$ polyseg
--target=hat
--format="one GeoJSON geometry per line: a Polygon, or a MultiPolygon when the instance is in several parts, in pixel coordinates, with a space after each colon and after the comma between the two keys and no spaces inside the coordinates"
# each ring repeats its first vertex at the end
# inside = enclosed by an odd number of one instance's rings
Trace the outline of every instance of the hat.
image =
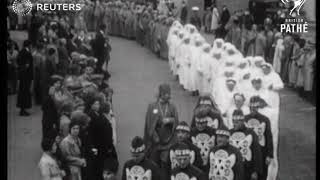
{"type": "Polygon", "coordinates": [[[181,157],[190,156],[191,152],[190,147],[186,144],[182,142],[178,142],[173,150],[175,151],[173,151],[176,157],[181,157]]]}
{"type": "Polygon", "coordinates": [[[56,75],[52,75],[50,78],[52,82],[61,81],[65,80],[64,79],[62,76],[58,75],[54,74],[56,75]]]}
{"type": "Polygon", "coordinates": [[[194,114],[196,118],[195,119],[196,122],[206,122],[208,121],[204,118],[210,115],[210,113],[211,109],[207,106],[200,106],[198,107],[197,107],[194,114]]]}
{"type": "Polygon", "coordinates": [[[81,124],[83,125],[88,123],[90,119],[88,115],[83,112],[79,110],[76,110],[72,112],[70,117],[71,121],[77,121],[81,124]]]}
{"type": "Polygon", "coordinates": [[[232,113],[232,120],[243,120],[244,119],[244,115],[242,110],[237,109],[233,111],[235,112],[232,113]]]}
{"type": "Polygon", "coordinates": [[[82,90],[82,86],[79,84],[74,84],[70,86],[68,86],[68,88],[71,92],[72,93],[76,93],[82,90]]]}
{"type": "Polygon", "coordinates": [[[225,126],[224,125],[220,127],[216,130],[216,135],[221,135],[225,136],[230,137],[230,133],[229,129],[225,126]]]}
{"type": "Polygon", "coordinates": [[[253,78],[252,78],[251,82],[254,83],[262,83],[262,78],[260,77],[255,77],[253,78]]]}
{"type": "Polygon", "coordinates": [[[234,72],[232,71],[225,71],[224,74],[225,77],[229,78],[233,76],[234,74],[234,72]]]}
{"type": "Polygon", "coordinates": [[[234,84],[232,85],[236,84],[236,81],[233,79],[227,79],[226,82],[228,84],[234,84]]]}
{"type": "Polygon", "coordinates": [[[269,63],[263,63],[261,66],[261,68],[264,68],[262,69],[267,68],[272,68],[272,65],[269,63]]]}
{"type": "Polygon", "coordinates": [[[146,148],[144,142],[142,138],[138,136],[137,136],[132,140],[130,149],[131,153],[139,153],[144,152],[145,148],[146,148]]]}
{"type": "Polygon", "coordinates": [[[237,98],[238,100],[238,97],[242,98],[245,102],[245,96],[243,94],[239,93],[235,93],[233,97],[235,101],[237,98]]]}
{"type": "Polygon", "coordinates": [[[251,97],[249,103],[250,101],[250,105],[248,106],[253,107],[259,107],[260,106],[259,101],[260,100],[259,96],[253,96],[251,97]]]}
{"type": "Polygon", "coordinates": [[[193,6],[192,9],[192,11],[199,11],[199,7],[195,6],[193,6]]]}
{"type": "Polygon", "coordinates": [[[190,128],[188,124],[186,124],[188,123],[184,121],[180,121],[176,128],[176,131],[180,131],[178,130],[188,132],[190,133],[190,128]]]}
{"type": "Polygon", "coordinates": [[[161,84],[159,87],[159,94],[164,94],[169,93],[170,95],[171,90],[169,85],[167,84],[161,84]]]}

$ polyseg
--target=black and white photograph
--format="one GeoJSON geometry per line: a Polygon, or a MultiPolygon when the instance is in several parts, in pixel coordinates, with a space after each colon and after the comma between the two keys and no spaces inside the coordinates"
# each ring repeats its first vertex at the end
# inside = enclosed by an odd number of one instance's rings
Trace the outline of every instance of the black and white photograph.
{"type": "Polygon", "coordinates": [[[6,33],[2,37],[6,38],[7,70],[7,180],[316,180],[316,0],[7,0],[6,33]]]}

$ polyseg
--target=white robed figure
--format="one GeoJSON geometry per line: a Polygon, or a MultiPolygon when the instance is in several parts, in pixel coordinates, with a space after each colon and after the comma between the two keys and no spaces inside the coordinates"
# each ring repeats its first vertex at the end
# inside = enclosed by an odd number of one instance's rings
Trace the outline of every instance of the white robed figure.
{"type": "Polygon", "coordinates": [[[211,48],[210,44],[206,43],[203,47],[202,49],[203,51],[203,55],[201,59],[203,63],[203,79],[202,83],[203,83],[202,87],[203,87],[201,94],[202,95],[208,94],[211,92],[212,78],[212,73],[216,72],[216,68],[218,64],[215,59],[211,56],[211,48]]]}
{"type": "Polygon", "coordinates": [[[283,81],[281,79],[278,73],[276,73],[272,67],[272,65],[268,63],[264,63],[262,66],[263,76],[262,75],[263,85],[262,83],[263,88],[267,90],[269,92],[268,95],[269,100],[271,108],[270,111],[266,112],[267,116],[270,120],[271,127],[271,131],[273,136],[274,158],[270,165],[269,166],[268,171],[268,175],[267,180],[275,180],[277,176],[278,170],[278,156],[277,156],[279,133],[279,115],[280,101],[279,90],[283,89],[284,87],[283,81]]]}
{"type": "Polygon", "coordinates": [[[193,61],[192,68],[192,75],[193,79],[192,80],[194,84],[196,90],[200,91],[201,86],[201,82],[203,78],[202,63],[202,58],[201,60],[202,52],[202,47],[205,42],[206,42],[204,38],[199,34],[198,34],[194,36],[193,44],[192,57],[192,63],[193,61]]]}
{"type": "Polygon", "coordinates": [[[265,64],[265,61],[263,57],[259,56],[254,56],[256,57],[250,58],[251,62],[251,67],[250,65],[252,77],[261,77],[262,75],[261,67],[264,62],[265,64]]]}
{"type": "Polygon", "coordinates": [[[185,31],[184,31],[178,36],[182,37],[182,40],[180,45],[179,46],[177,53],[176,61],[178,69],[178,74],[180,83],[183,87],[183,88],[188,90],[188,84],[187,80],[188,74],[191,64],[191,60],[190,39],[190,34],[185,31]]]}
{"type": "Polygon", "coordinates": [[[174,28],[170,34],[168,34],[167,42],[168,48],[168,60],[170,69],[175,76],[176,74],[175,66],[174,60],[176,51],[176,47],[179,42],[179,38],[178,35],[179,31],[178,28],[174,28]]]}

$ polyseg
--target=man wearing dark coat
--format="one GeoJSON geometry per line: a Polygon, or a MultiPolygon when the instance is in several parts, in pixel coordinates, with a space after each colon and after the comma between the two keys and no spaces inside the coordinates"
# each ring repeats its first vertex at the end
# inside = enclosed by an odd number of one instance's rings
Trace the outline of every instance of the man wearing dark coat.
{"type": "Polygon", "coordinates": [[[190,24],[194,25],[198,30],[199,32],[201,29],[201,25],[202,27],[201,22],[201,18],[200,18],[198,13],[199,9],[198,7],[192,7],[193,14],[192,15],[190,18],[190,24]]]}
{"type": "Polygon", "coordinates": [[[102,71],[102,67],[106,60],[108,56],[108,44],[106,40],[107,37],[106,37],[105,33],[104,33],[106,29],[106,25],[105,24],[101,24],[99,29],[96,35],[96,39],[95,40],[93,49],[94,51],[94,56],[98,59],[97,66],[97,73],[101,73],[102,71]]]}
{"type": "Polygon", "coordinates": [[[89,123],[88,130],[89,136],[91,140],[92,146],[92,151],[94,152],[95,156],[92,161],[93,163],[92,170],[91,179],[99,180],[103,180],[103,170],[105,161],[113,150],[114,150],[113,141],[112,131],[112,127],[109,121],[105,118],[101,112],[101,107],[102,107],[99,100],[95,97],[91,98],[87,104],[87,108],[86,112],[91,119],[89,123]]]}
{"type": "Polygon", "coordinates": [[[217,37],[224,38],[227,32],[226,31],[225,27],[229,20],[231,16],[230,17],[230,13],[226,6],[223,6],[223,10],[221,14],[220,23],[219,22],[220,26],[218,31],[219,33],[218,32],[217,37]]]}
{"type": "Polygon", "coordinates": [[[254,96],[250,98],[250,114],[246,115],[245,118],[245,124],[248,128],[253,129],[256,134],[257,134],[262,155],[262,173],[259,179],[264,180],[268,179],[267,178],[268,171],[268,167],[273,157],[273,141],[270,122],[269,118],[265,116],[258,112],[258,110],[260,106],[260,99],[258,96],[254,96]]]}
{"type": "Polygon", "coordinates": [[[244,123],[245,118],[243,114],[242,110],[236,110],[233,112],[232,119],[234,126],[234,128],[230,130],[230,143],[234,146],[240,150],[244,163],[244,179],[257,180],[259,179],[262,173],[262,158],[261,149],[259,145],[259,142],[258,137],[255,132],[251,129],[247,128],[244,123]]]}
{"type": "Polygon", "coordinates": [[[183,25],[187,23],[188,11],[185,1],[183,1],[182,4],[181,15],[180,13],[181,24],[183,25]]]}
{"type": "Polygon", "coordinates": [[[122,180],[142,179],[145,180],[161,180],[164,178],[161,178],[162,175],[160,170],[156,163],[146,157],[146,147],[142,138],[137,136],[131,141],[130,151],[131,153],[133,158],[127,161],[124,165],[122,173],[122,180]]]}
{"type": "Polygon", "coordinates": [[[19,83],[19,87],[17,103],[17,107],[21,109],[20,114],[20,116],[27,116],[31,115],[25,110],[32,107],[31,93],[30,91],[31,85],[33,78],[33,57],[31,53],[31,41],[27,40],[25,40],[23,44],[23,48],[19,53],[17,59],[19,78],[20,82],[19,83]]]}
{"type": "Polygon", "coordinates": [[[167,158],[169,151],[170,146],[173,144],[174,137],[174,133],[177,125],[179,121],[176,106],[169,101],[171,93],[170,86],[167,84],[163,84],[159,86],[159,95],[157,101],[153,103],[149,104],[148,109],[146,115],[144,133],[144,139],[146,144],[147,152],[147,156],[161,167],[166,167],[167,162],[167,158]]]}

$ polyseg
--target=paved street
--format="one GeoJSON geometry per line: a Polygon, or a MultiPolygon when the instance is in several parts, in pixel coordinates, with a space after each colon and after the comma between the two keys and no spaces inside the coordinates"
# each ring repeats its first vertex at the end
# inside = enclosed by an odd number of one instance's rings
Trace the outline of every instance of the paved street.
{"type": "MultiPolygon", "coordinates": [[[[136,135],[143,135],[144,120],[147,106],[148,103],[155,100],[158,85],[164,82],[169,83],[172,89],[172,101],[177,105],[180,120],[191,121],[192,111],[196,103],[196,99],[182,89],[170,74],[167,62],[159,59],[148,50],[140,46],[135,42],[119,38],[111,37],[111,43],[112,47],[110,68],[111,78],[111,85],[114,90],[114,108],[116,116],[118,120],[118,143],[117,148],[120,164],[120,174],[121,172],[123,163],[130,157],[129,146],[131,139],[136,135]]],[[[310,180],[315,179],[315,133],[316,129],[315,108],[311,105],[298,97],[295,93],[289,90],[282,90],[281,95],[280,134],[280,161],[279,159],[280,167],[279,180],[310,180]]],[[[8,180],[39,180],[39,172],[37,165],[41,155],[40,139],[42,135],[41,128],[41,121],[42,115],[40,107],[36,106],[31,110],[32,116],[28,117],[22,117],[18,116],[18,111],[15,107],[16,100],[16,96],[8,96],[8,180]]],[[[19,34],[20,38],[25,35],[19,34]]]]}

